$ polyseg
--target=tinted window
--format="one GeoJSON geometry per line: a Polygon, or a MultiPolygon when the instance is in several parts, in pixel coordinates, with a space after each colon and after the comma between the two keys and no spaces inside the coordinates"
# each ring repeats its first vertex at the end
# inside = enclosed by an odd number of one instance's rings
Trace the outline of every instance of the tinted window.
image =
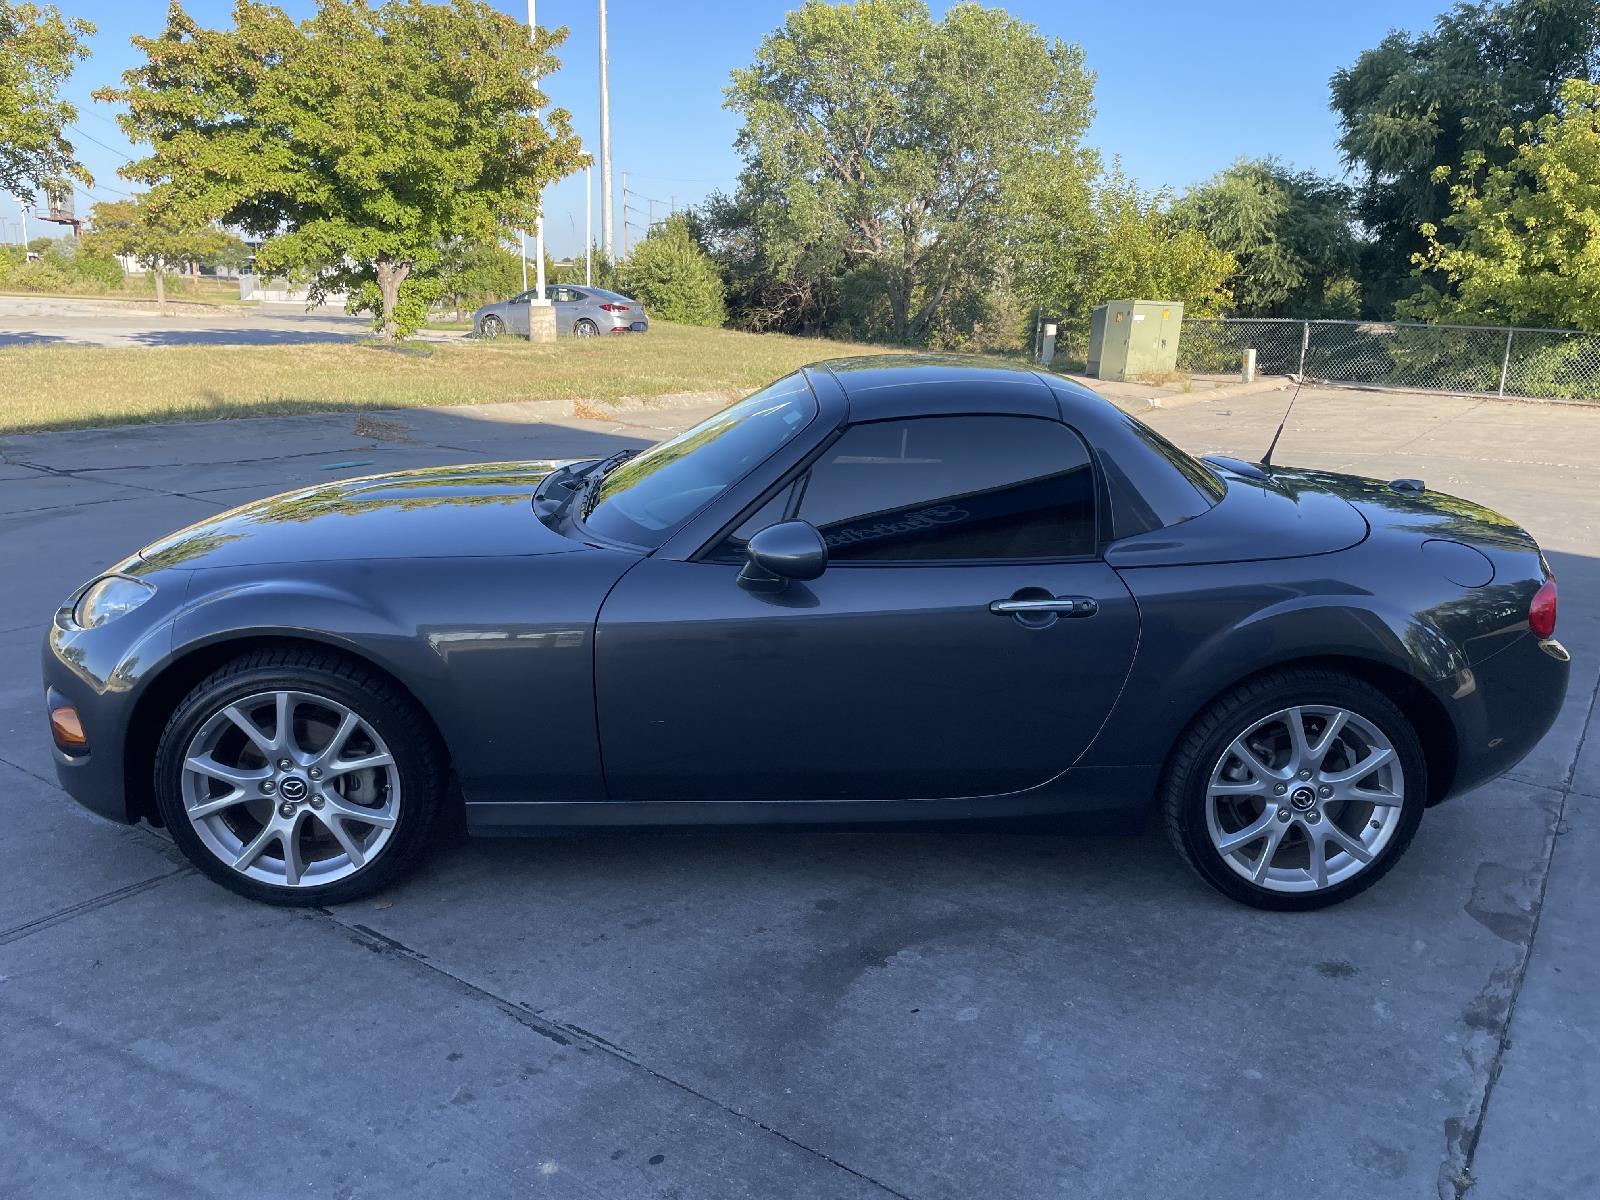
{"type": "Polygon", "coordinates": [[[1213,472],[1135,418],[1119,414],[1120,428],[1114,437],[1109,429],[1098,443],[1111,497],[1111,513],[1117,538],[1175,525],[1208,511],[1226,491],[1225,485],[1213,472]]]}
{"type": "Polygon", "coordinates": [[[1094,553],[1094,482],[1087,452],[1079,437],[1059,422],[1017,417],[958,416],[871,423],[852,427],[822,455],[805,478],[797,515],[817,526],[829,545],[830,559],[838,561],[1003,560],[1071,557],[1094,553]]]}
{"type": "Polygon", "coordinates": [[[653,447],[616,468],[600,484],[593,508],[584,520],[585,527],[603,537],[646,547],[660,546],[676,528],[801,431],[815,417],[818,407],[803,376],[797,373],[716,414],[674,438],[653,447]]]}

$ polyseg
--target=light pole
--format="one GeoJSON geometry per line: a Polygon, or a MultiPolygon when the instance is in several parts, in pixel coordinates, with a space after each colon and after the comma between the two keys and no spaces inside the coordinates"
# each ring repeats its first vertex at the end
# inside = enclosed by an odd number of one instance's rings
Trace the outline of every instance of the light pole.
{"type": "Polygon", "coordinates": [[[602,207],[602,250],[608,260],[613,259],[613,209],[610,134],[606,0],[598,0],[599,32],[600,131],[602,207]]]}
{"type": "MultiPolygon", "coordinates": [[[[553,308],[547,295],[544,262],[544,221],[541,190],[539,197],[539,211],[536,217],[535,230],[536,286],[535,296],[529,307],[529,341],[555,341],[556,331],[553,308]]],[[[530,45],[536,41],[535,0],[528,0],[528,18],[530,45]]],[[[526,282],[526,257],[524,253],[524,282],[526,282]]],[[[542,108],[536,112],[536,116],[542,116],[542,108]]]]}
{"type": "Polygon", "coordinates": [[[585,167],[586,202],[585,251],[585,286],[592,286],[592,167],[585,167]]]}

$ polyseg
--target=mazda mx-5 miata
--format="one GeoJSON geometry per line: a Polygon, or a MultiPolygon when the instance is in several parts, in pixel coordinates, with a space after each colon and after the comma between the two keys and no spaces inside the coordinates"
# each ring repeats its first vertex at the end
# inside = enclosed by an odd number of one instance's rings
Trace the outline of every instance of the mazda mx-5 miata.
{"type": "Polygon", "coordinates": [[[1183,858],[1221,893],[1267,909],[1319,908],[1361,892],[1396,864],[1428,807],[1514,766],[1551,726],[1568,685],[1568,653],[1554,640],[1556,584],[1534,539],[1502,515],[1404,479],[1392,483],[1187,454],[1084,388],[1052,375],[956,358],[860,358],[811,365],[645,452],[572,463],[511,463],[416,470],[311,487],[236,509],[149,546],[76,592],[56,613],[43,655],[50,722],[64,788],[104,817],[163,825],[200,870],[241,894],[277,904],[328,904],[367,894],[412,868],[458,819],[477,834],[547,832],[557,827],[759,823],[853,824],[1094,814],[1098,822],[1158,811],[1183,858]]]}

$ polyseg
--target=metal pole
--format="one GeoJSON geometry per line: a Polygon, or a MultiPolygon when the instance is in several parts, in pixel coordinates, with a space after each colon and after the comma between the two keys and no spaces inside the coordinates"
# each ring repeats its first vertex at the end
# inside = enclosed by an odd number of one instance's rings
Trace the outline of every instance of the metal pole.
{"type": "Polygon", "coordinates": [[[622,209],[621,250],[621,256],[624,261],[628,254],[628,195],[626,170],[621,175],[622,209]]]}
{"type": "Polygon", "coordinates": [[[1309,343],[1310,321],[1306,320],[1303,324],[1302,342],[1299,359],[1298,376],[1303,380],[1305,372],[1305,365],[1309,343]]]}
{"type": "Polygon", "coordinates": [[[27,229],[27,208],[25,204],[19,204],[19,209],[21,217],[21,223],[22,245],[24,252],[24,260],[26,260],[28,242],[27,229]]]}
{"type": "Polygon", "coordinates": [[[1514,327],[1508,327],[1506,331],[1506,340],[1499,382],[1498,395],[1504,397],[1508,376],[1509,362],[1514,331],[1514,327]]]}
{"type": "MultiPolygon", "coordinates": [[[[544,259],[544,221],[541,190],[539,197],[539,213],[536,218],[535,239],[536,276],[537,301],[543,302],[546,296],[546,285],[544,259]]],[[[535,0],[528,0],[528,22],[530,34],[530,44],[536,39],[535,0]]]]}
{"type": "Polygon", "coordinates": [[[528,291],[527,256],[527,238],[525,232],[519,232],[519,257],[521,261],[522,287],[523,292],[528,291]]]}
{"type": "Polygon", "coordinates": [[[608,260],[613,259],[613,204],[610,137],[607,33],[606,0],[598,0],[599,24],[600,137],[602,208],[602,250],[608,260]]]}
{"type": "Polygon", "coordinates": [[[585,252],[585,286],[592,286],[592,167],[586,167],[585,172],[586,201],[585,252]]]}

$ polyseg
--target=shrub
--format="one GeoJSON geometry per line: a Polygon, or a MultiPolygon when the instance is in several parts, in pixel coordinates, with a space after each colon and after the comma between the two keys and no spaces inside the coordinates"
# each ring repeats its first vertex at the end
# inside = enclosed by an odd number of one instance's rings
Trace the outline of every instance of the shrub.
{"type": "Polygon", "coordinates": [[[726,323],[725,289],[715,264],[693,238],[686,218],[680,215],[669,218],[635,248],[621,271],[628,292],[645,305],[653,317],[693,325],[719,327],[726,323]]]}

